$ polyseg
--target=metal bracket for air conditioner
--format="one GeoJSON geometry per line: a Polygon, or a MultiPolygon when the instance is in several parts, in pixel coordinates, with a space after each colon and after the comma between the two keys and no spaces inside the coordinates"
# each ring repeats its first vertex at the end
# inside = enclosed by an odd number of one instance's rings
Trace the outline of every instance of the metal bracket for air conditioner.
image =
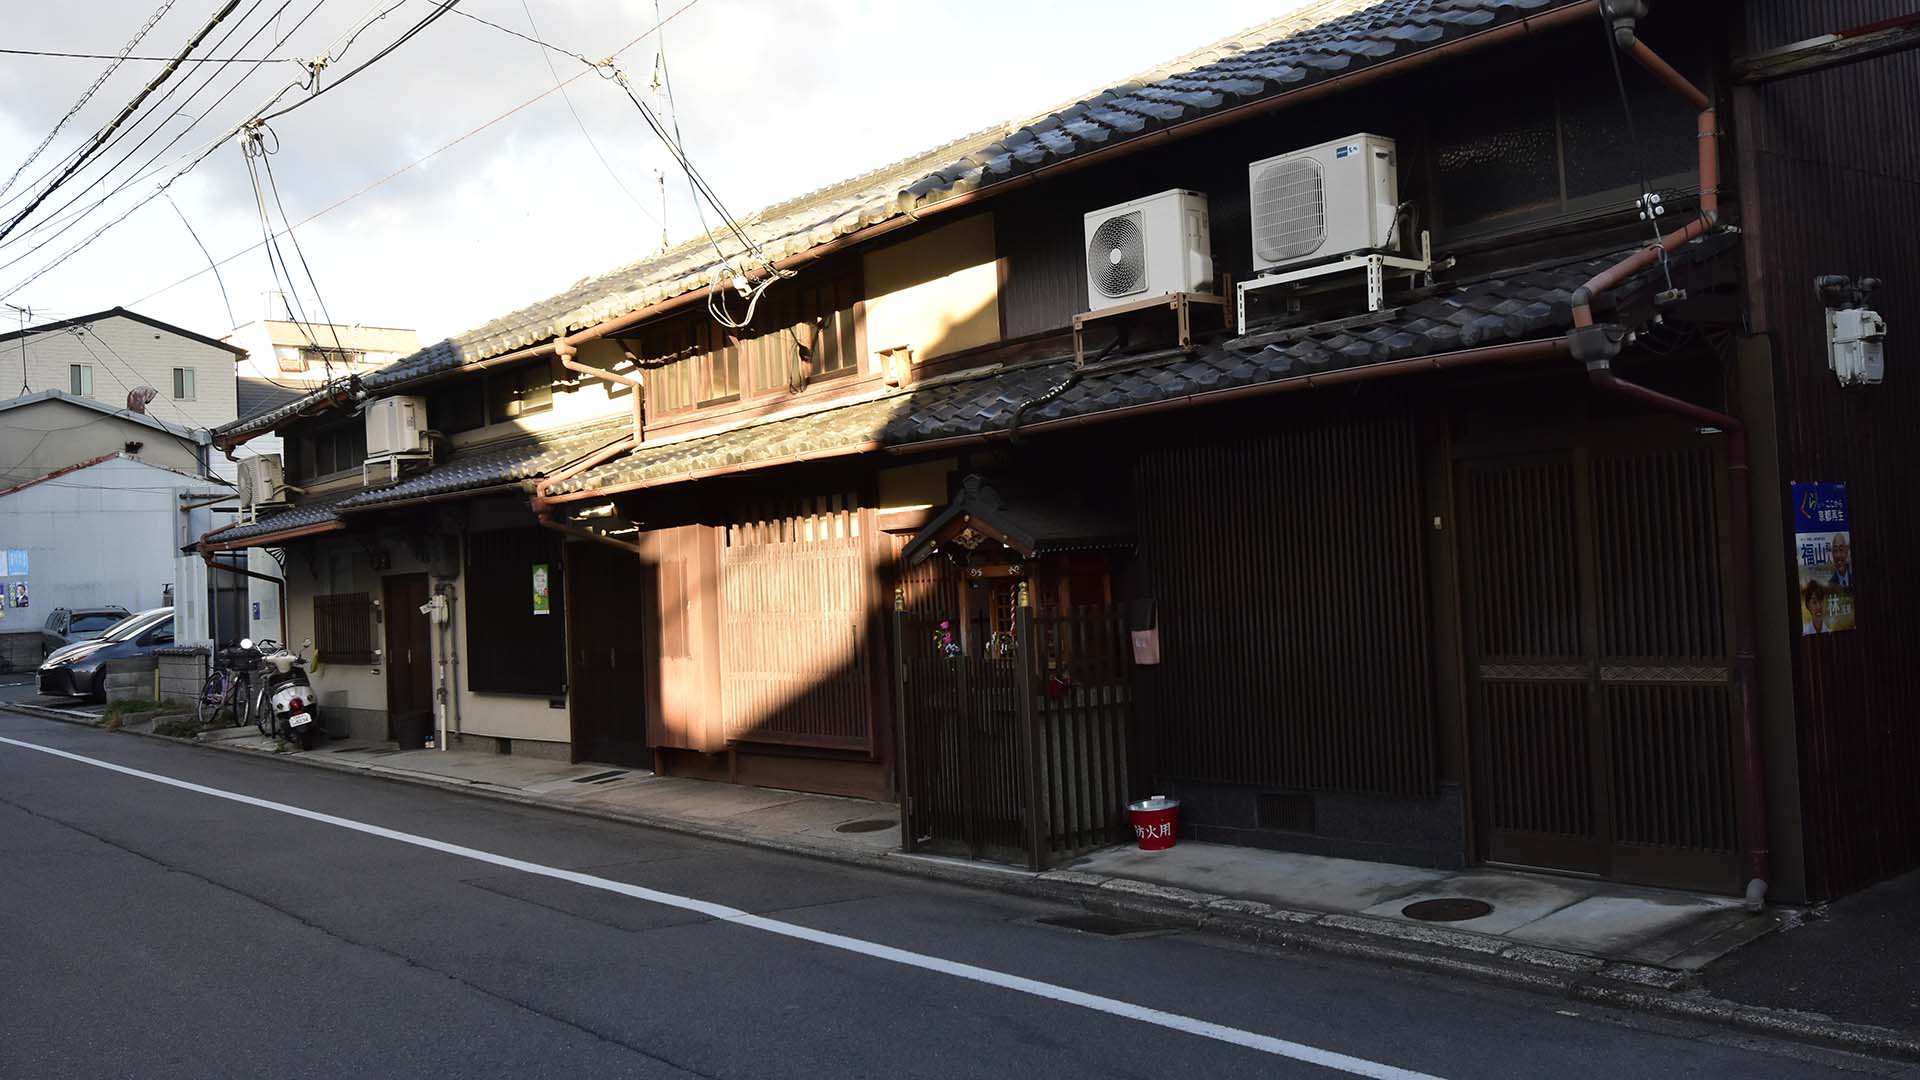
{"type": "Polygon", "coordinates": [[[1385,284],[1389,274],[1405,273],[1410,279],[1425,275],[1430,280],[1436,265],[1432,257],[1430,233],[1423,231],[1421,235],[1421,255],[1417,259],[1375,252],[1355,252],[1335,261],[1294,270],[1266,273],[1254,279],[1236,283],[1236,306],[1238,333],[1243,336],[1248,333],[1247,298],[1249,293],[1284,286],[1300,287],[1301,282],[1340,275],[1364,273],[1369,313],[1379,311],[1385,306],[1385,284]]]}

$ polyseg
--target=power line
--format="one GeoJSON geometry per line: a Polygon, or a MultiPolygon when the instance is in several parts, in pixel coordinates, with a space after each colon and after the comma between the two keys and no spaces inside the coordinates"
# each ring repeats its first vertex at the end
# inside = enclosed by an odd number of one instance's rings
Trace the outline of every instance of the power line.
{"type": "MultiPolygon", "coordinates": [[[[261,65],[255,64],[253,70],[246,73],[134,170],[133,175],[118,183],[88,206],[63,217],[59,216],[104,182],[128,160],[161,133],[216,81],[221,72],[215,69],[155,127],[49,217],[26,228],[8,242],[18,242],[38,231],[56,225],[61,226],[50,236],[21,255],[0,266],[11,266],[28,257],[71,229],[82,219],[143,178],[158,161],[244,85],[261,65]]],[[[263,34],[294,0],[283,0],[266,21],[240,44],[239,49],[244,49],[263,34]]],[[[318,0],[292,28],[274,41],[277,48],[300,29],[318,10],[323,0],[318,0]]],[[[255,0],[245,16],[211,48],[217,52],[265,0],[255,0]]],[[[148,118],[144,117],[102,149],[102,153],[113,148],[148,118]]],[[[176,84],[156,104],[155,111],[175,94],[185,84],[176,84]]]]}
{"type": "MultiPolygon", "coordinates": [[[[379,188],[445,152],[497,125],[558,91],[558,87],[539,93],[370,183],[294,223],[303,226],[379,188]]],[[[672,14],[616,49],[612,55],[619,56],[699,4],[702,0],[689,0],[672,14]]],[[[137,306],[208,273],[207,268],[192,272],[131,302],[127,306],[137,306]]],[[[265,244],[264,239],[217,261],[217,265],[224,266],[251,253],[265,244]]],[[[564,80],[563,85],[571,85],[591,72],[584,70],[564,80]]]]}
{"type": "MultiPolygon", "coordinates": [[[[333,89],[338,87],[375,64],[447,14],[459,0],[450,0],[443,6],[436,6],[436,10],[415,24],[371,57],[331,82],[317,88],[307,97],[281,109],[258,116],[257,121],[265,122],[300,108],[333,89]]],[[[352,38],[342,50],[352,45],[352,38]]]]}
{"type": "MultiPolygon", "coordinates": [[[[110,123],[93,137],[87,149],[73,161],[36,197],[0,230],[0,240],[8,235],[86,162],[111,135],[146,99],[178,70],[179,64],[174,61],[153,78],[110,123]]],[[[183,58],[193,52],[199,45],[239,4],[239,0],[227,0],[180,52],[179,56],[183,58]]]]}
{"type": "MultiPolygon", "coordinates": [[[[535,36],[526,39],[542,47],[542,59],[583,137],[609,176],[641,213],[644,217],[665,229],[664,221],[652,214],[621,178],[593,138],[565,89],[559,74],[546,50],[556,48],[538,39],[539,30],[527,0],[521,0],[521,5],[535,36]]],[[[455,12],[471,18],[479,19],[465,12],[455,12]]]]}
{"type": "Polygon", "coordinates": [[[198,248],[209,263],[209,268],[214,272],[228,317],[229,330],[238,325],[231,303],[218,269],[211,256],[184,213],[168,193],[165,198],[173,208],[198,248]]]}
{"type": "MultiPolygon", "coordinates": [[[[96,78],[13,173],[4,185],[0,185],[0,195],[4,195],[52,142],[59,132],[87,103],[152,28],[173,6],[175,0],[163,0],[162,4],[136,32],[118,56],[100,56],[94,57],[114,60],[96,78]]],[[[7,49],[1,51],[12,53],[16,50],[7,49]]]]}
{"type": "MultiPolygon", "coordinates": [[[[297,82],[288,85],[275,93],[246,121],[206,144],[154,190],[37,271],[0,294],[0,300],[26,287],[86,248],[107,232],[162,194],[173,184],[209,157],[228,138],[240,133],[262,113],[269,109],[294,88],[313,84],[297,82]]],[[[345,45],[323,54],[321,59],[308,63],[316,71],[323,66],[327,57],[340,55],[378,16],[370,16],[353,30],[345,45]]]]}
{"type": "MultiPolygon", "coordinates": [[[[177,58],[160,56],[144,56],[112,54],[0,48],[0,54],[53,58],[98,59],[138,62],[173,62],[177,58]]],[[[185,58],[177,61],[184,64],[208,64],[221,65],[243,63],[256,63],[279,62],[304,63],[303,58],[267,56],[255,58],[232,57],[228,58],[185,58]]]]}

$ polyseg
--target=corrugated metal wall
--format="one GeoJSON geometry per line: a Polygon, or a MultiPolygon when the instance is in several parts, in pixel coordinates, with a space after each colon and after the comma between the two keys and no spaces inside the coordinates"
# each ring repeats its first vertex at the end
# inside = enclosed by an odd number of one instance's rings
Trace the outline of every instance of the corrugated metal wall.
{"type": "Polygon", "coordinates": [[[1435,790],[1430,634],[1422,541],[1421,475],[1414,419],[1401,409],[1318,420],[1301,410],[1270,418],[1271,428],[1247,437],[1157,447],[1144,453],[1136,472],[1140,549],[1159,597],[1163,662],[1154,675],[1154,775],[1166,778],[1318,790],[1425,796],[1435,790]]]}
{"type": "MultiPolygon", "coordinates": [[[[1920,81],[1920,54],[1906,53],[1757,87],[1739,98],[1752,172],[1742,178],[1742,203],[1754,221],[1750,240],[1761,277],[1755,328],[1772,336],[1785,480],[1847,481],[1852,512],[1859,629],[1796,641],[1795,680],[1810,892],[1819,898],[1840,895],[1920,864],[1920,730],[1912,707],[1920,691],[1920,571],[1914,564],[1920,517],[1911,468],[1920,457],[1920,350],[1914,343],[1920,320],[1920,115],[1908,106],[1920,81]],[[1813,291],[1815,274],[1879,275],[1886,283],[1873,304],[1890,322],[1887,381],[1879,387],[1842,390],[1827,369],[1823,310],[1813,291]]],[[[1760,50],[1910,12],[1911,0],[1749,0],[1745,13],[1749,49],[1760,50]]],[[[1787,572],[1791,537],[1779,537],[1779,571],[1787,572]]],[[[1761,618],[1797,620],[1797,613],[1772,610],[1761,618]]]]}

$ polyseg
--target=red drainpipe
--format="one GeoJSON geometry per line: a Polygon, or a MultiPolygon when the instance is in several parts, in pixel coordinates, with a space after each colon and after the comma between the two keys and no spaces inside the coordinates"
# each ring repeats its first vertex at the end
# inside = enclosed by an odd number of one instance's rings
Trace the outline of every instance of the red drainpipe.
{"type": "Polygon", "coordinates": [[[1606,13],[1614,20],[1617,46],[1699,110],[1700,213],[1693,221],[1591,279],[1573,295],[1575,329],[1568,337],[1574,356],[1586,362],[1591,384],[1597,389],[1665,413],[1719,429],[1727,433],[1730,544],[1732,548],[1734,673],[1742,719],[1743,794],[1740,811],[1747,877],[1745,896],[1750,910],[1762,908],[1771,878],[1768,799],[1756,685],[1756,640],[1752,594],[1752,526],[1749,444],[1746,426],[1738,418],[1615,377],[1610,363],[1624,345],[1624,331],[1595,324],[1591,305],[1602,294],[1687,243],[1709,233],[1719,221],[1718,119],[1712,100],[1634,35],[1633,16],[1644,13],[1644,4],[1614,0],[1606,13]]]}

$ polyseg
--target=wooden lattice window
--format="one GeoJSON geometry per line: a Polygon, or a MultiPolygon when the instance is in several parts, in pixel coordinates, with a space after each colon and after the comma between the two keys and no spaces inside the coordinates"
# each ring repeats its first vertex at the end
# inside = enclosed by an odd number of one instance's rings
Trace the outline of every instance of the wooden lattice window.
{"type": "Polygon", "coordinates": [[[325,663],[369,665],[375,662],[372,623],[372,601],[369,593],[319,595],[315,599],[315,648],[325,663]]]}

